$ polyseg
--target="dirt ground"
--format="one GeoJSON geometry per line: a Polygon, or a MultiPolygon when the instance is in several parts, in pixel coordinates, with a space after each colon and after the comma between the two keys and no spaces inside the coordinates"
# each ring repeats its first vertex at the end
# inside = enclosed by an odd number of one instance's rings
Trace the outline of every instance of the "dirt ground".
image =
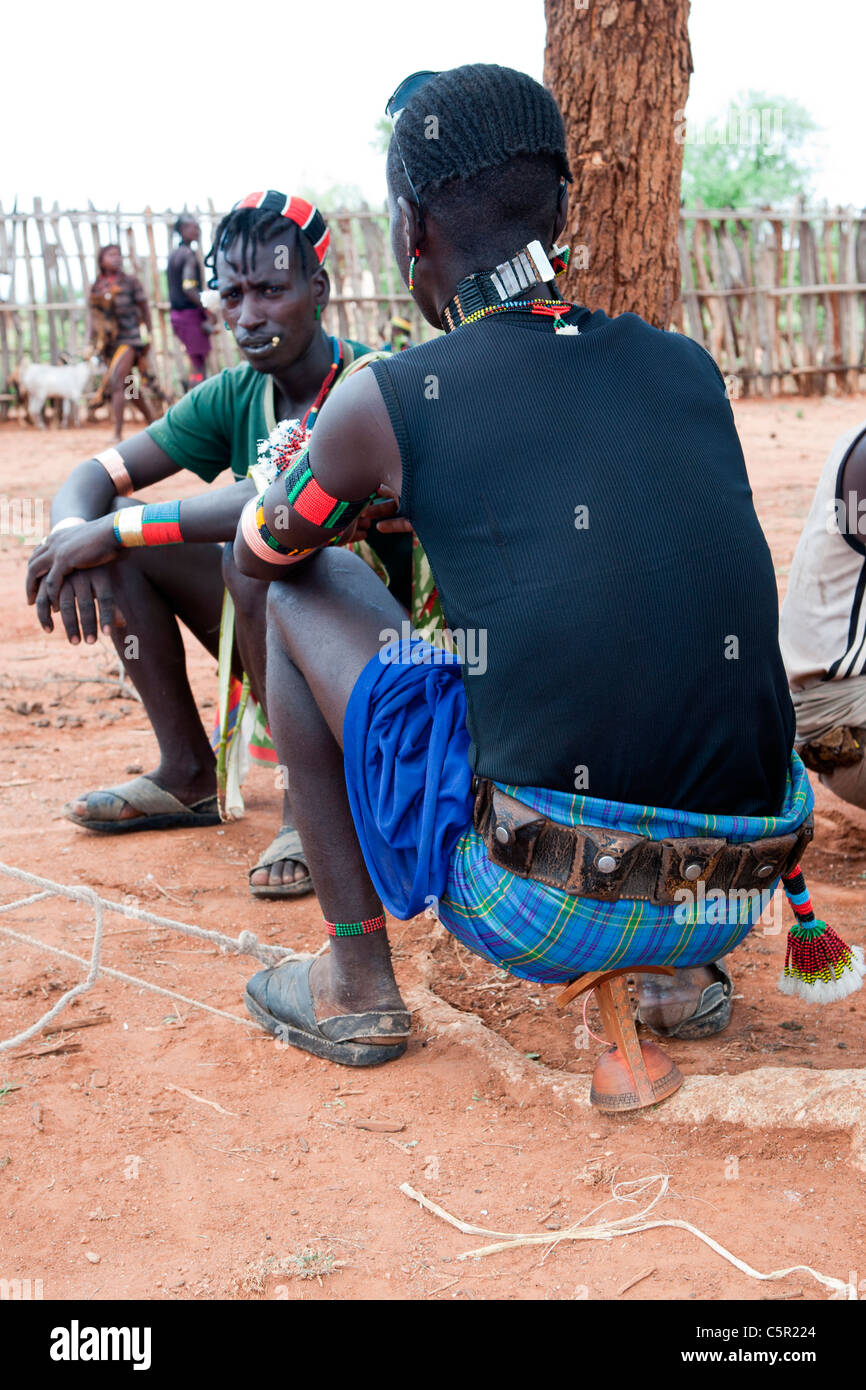
{"type": "MultiPolygon", "coordinates": [[[[769,1285],[749,1278],[684,1230],[653,1230],[611,1242],[557,1242],[557,1232],[606,1202],[602,1217],[640,1209],[611,1202],[612,1184],[667,1172],[671,1188],[652,1216],[689,1220],[761,1272],[803,1263],[841,1279],[866,1278],[863,1222],[866,1175],[852,1163],[848,1132],[764,1129],[708,1121],[693,1127],[638,1115],[614,1122],[534,1081],[539,1076],[589,1074],[600,1045],[583,1035],[580,1008],[557,1015],[551,993],[510,979],[472,956],[424,918],[390,925],[398,979],[417,1011],[414,1039],[402,1061],[371,1072],[344,1070],[285,1049],[246,1023],[241,989],[257,963],[163,929],[107,915],[105,964],[236,1016],[233,1021],[105,976],[57,1020],[90,1025],[44,1035],[0,1057],[0,1277],[42,1279],[44,1298],[721,1299],[823,1299],[828,1293],[803,1273],[769,1285]],[[400,1192],[405,1182],[465,1221],[495,1231],[549,1233],[551,1243],[459,1262],[458,1256],[487,1242],[454,1229],[400,1192]],[[521,1066],[504,1068],[466,1044],[460,1019],[473,1014],[511,1045],[521,1066]]],[[[176,919],[305,950],[321,944],[321,920],[314,898],[284,905],[252,902],[245,874],[277,827],[279,796],[263,770],[249,777],[246,818],[226,828],[101,838],[80,832],[58,813],[71,796],[155,766],[154,743],[141,708],[117,683],[117,663],[108,644],[75,648],[42,634],[22,597],[29,542],[5,533],[0,538],[0,749],[0,858],[8,864],[176,919]]],[[[732,957],[736,1003],[731,1027],[718,1040],[669,1046],[684,1074],[717,1075],[768,1067],[866,1067],[862,994],[824,1011],[808,1010],[776,993],[785,931],[756,931],[732,957]]],[[[866,415],[863,399],[737,403],[736,411],[759,512],[784,586],[797,536],[827,450],[836,435],[866,415]]],[[[865,942],[866,821],[819,788],[816,843],[809,856],[812,896],[849,941],[865,942]]],[[[105,445],[105,429],[42,432],[0,425],[0,501],[51,495],[72,464],[105,445]]],[[[73,964],[0,935],[0,1038],[22,1031],[85,972],[73,964]]],[[[55,898],[14,910],[0,924],[81,956],[90,956],[93,917],[85,907],[55,898]]],[[[213,719],[215,664],[189,639],[190,669],[204,718],[213,719]]],[[[30,891],[0,874],[0,905],[30,891]]],[[[158,494],[179,495],[171,481],[158,494]]]]}

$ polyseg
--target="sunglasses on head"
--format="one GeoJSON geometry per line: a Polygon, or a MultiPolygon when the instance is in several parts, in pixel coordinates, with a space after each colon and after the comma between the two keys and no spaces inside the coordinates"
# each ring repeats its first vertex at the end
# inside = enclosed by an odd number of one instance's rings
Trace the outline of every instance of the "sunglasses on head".
{"type": "Polygon", "coordinates": [[[411,98],[420,89],[432,78],[440,74],[436,71],[428,70],[423,70],[411,74],[400,83],[386,104],[386,113],[394,126],[411,98]]]}
{"type": "Polygon", "coordinates": [[[408,170],[400,145],[397,129],[397,123],[408,102],[426,83],[439,74],[431,70],[423,70],[411,74],[400,83],[386,104],[386,114],[391,122],[393,134],[404,172],[414,200],[420,214],[421,210],[420,200],[408,170]]]}

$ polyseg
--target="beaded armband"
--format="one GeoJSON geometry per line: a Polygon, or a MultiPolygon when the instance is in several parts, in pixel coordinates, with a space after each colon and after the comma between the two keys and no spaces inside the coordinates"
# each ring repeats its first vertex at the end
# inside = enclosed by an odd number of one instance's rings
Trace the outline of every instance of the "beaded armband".
{"type": "Polygon", "coordinates": [[[131,508],[123,508],[115,514],[113,526],[116,538],[124,548],[181,543],[183,539],[179,519],[180,501],[173,501],[131,508]]]}
{"type": "Polygon", "coordinates": [[[348,525],[356,519],[377,493],[372,493],[359,500],[342,501],[330,495],[316,482],[309,465],[308,455],[306,451],[285,473],[285,485],[287,498],[290,504],[299,515],[310,523],[323,528],[345,530],[348,525]]]}
{"type": "Polygon", "coordinates": [[[256,500],[255,521],[259,536],[266,546],[279,557],[292,557],[302,554],[309,553],[309,548],[301,549],[297,548],[291,549],[282,545],[270,531],[266,524],[264,512],[264,493],[256,500]]]}
{"type": "Polygon", "coordinates": [[[258,497],[250,499],[243,508],[240,520],[240,529],[242,537],[254,555],[268,563],[288,565],[311,552],[307,549],[290,550],[280,544],[266,526],[264,519],[264,493],[258,497]]]}

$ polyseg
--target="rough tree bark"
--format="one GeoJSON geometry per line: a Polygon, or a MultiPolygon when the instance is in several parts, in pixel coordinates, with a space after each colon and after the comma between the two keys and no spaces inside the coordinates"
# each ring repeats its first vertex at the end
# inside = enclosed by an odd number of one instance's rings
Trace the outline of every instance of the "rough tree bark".
{"type": "Polygon", "coordinates": [[[685,106],[692,67],[688,30],[689,0],[545,0],[547,27],[544,81],[558,100],[565,122],[569,158],[573,175],[567,236],[573,259],[562,290],[566,296],[612,314],[632,310],[660,328],[672,325],[681,291],[677,238],[685,106]]]}

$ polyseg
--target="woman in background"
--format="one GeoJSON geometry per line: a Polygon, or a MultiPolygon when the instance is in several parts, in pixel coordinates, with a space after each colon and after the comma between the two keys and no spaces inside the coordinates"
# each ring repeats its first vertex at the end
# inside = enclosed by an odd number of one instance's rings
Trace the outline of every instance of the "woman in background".
{"type": "Polygon", "coordinates": [[[115,429],[113,444],[122,440],[124,407],[127,399],[133,400],[149,425],[158,415],[147,398],[151,393],[161,400],[162,393],[149,367],[148,361],[151,314],[143,286],[137,278],[124,272],[121,248],[116,244],[108,244],[98,254],[98,275],[91,288],[88,300],[88,333],[92,343],[92,351],[106,363],[107,369],[97,392],[89,403],[90,414],[110,397],[115,429]],[[136,367],[140,381],[136,384],[131,375],[136,367]]]}

